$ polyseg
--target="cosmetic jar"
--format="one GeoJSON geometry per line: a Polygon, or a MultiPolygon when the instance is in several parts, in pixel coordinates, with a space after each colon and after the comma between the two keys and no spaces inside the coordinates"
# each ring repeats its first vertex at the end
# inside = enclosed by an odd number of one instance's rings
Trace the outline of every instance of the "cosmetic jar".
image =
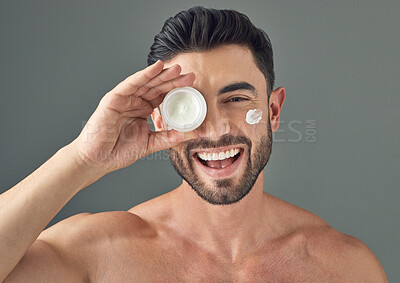
{"type": "Polygon", "coordinates": [[[202,94],[197,90],[191,87],[183,87],[181,88],[176,88],[167,93],[162,103],[162,107],[161,111],[164,120],[168,126],[168,129],[173,129],[177,131],[184,132],[192,131],[200,126],[203,122],[206,116],[207,110],[206,102],[202,94]]]}

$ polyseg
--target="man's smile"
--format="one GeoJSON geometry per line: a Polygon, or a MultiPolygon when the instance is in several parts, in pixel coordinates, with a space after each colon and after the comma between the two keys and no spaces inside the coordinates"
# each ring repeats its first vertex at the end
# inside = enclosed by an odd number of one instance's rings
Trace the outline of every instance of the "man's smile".
{"type": "Polygon", "coordinates": [[[214,178],[226,178],[232,175],[237,169],[241,163],[244,153],[244,145],[234,145],[232,146],[216,148],[204,149],[192,151],[192,156],[195,161],[196,167],[198,167],[201,171],[214,178]]]}

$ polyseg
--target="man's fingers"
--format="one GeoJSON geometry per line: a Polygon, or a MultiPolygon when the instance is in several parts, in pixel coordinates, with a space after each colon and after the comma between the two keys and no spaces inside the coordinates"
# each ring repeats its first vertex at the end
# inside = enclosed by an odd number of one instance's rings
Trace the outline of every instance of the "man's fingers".
{"type": "Polygon", "coordinates": [[[155,77],[162,72],[164,65],[163,61],[158,60],[157,62],[138,72],[128,77],[123,81],[121,82],[113,89],[110,92],[116,95],[126,96],[134,94],[137,90],[155,77]]]}
{"type": "Polygon", "coordinates": [[[149,106],[149,102],[139,97],[135,97],[131,95],[129,96],[125,96],[117,95],[113,92],[109,92],[101,99],[100,104],[101,104],[105,107],[110,108],[121,113],[128,111],[132,111],[132,110],[144,108],[148,106],[149,106]]]}
{"type": "Polygon", "coordinates": [[[136,96],[140,96],[144,94],[150,89],[156,86],[173,79],[177,77],[178,77],[181,72],[181,68],[179,65],[175,65],[171,67],[164,69],[161,73],[145,84],[136,91],[134,95],[136,96]]]}
{"type": "Polygon", "coordinates": [[[160,105],[164,99],[167,93],[162,93],[164,94],[161,94],[155,98],[151,100],[147,101],[151,106],[153,110],[154,109],[160,105]]]}
{"type": "Polygon", "coordinates": [[[102,98],[101,104],[108,108],[119,112],[125,116],[132,117],[138,110],[143,108],[143,111],[139,111],[141,117],[145,115],[161,104],[166,94],[171,90],[175,88],[192,85],[195,79],[195,75],[191,73],[180,75],[181,69],[180,65],[175,65],[169,68],[163,69],[164,64],[161,60],[143,70],[138,72],[124,80],[102,98]],[[151,107],[153,109],[147,109],[151,107]]]}
{"type": "Polygon", "coordinates": [[[111,92],[107,93],[102,99],[102,103],[107,107],[114,109],[122,113],[122,112],[129,111],[143,107],[145,101],[149,103],[153,109],[160,105],[168,92],[173,89],[177,87],[181,87],[191,85],[194,81],[195,77],[193,73],[188,73],[190,74],[181,75],[174,79],[163,83],[152,88],[148,90],[148,92],[144,94],[140,97],[136,97],[132,95],[128,96],[115,95],[115,93],[111,92]]]}
{"type": "Polygon", "coordinates": [[[166,93],[175,88],[187,86],[192,85],[195,79],[195,75],[193,73],[190,73],[182,75],[172,80],[163,83],[157,86],[150,89],[144,94],[140,97],[148,101],[150,101],[154,99],[160,95],[166,93]]]}

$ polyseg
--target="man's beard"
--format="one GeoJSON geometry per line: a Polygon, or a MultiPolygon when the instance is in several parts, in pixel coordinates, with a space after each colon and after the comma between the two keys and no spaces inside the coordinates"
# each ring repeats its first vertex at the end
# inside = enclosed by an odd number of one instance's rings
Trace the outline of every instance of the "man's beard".
{"type": "Polygon", "coordinates": [[[252,141],[244,136],[235,136],[228,134],[223,135],[218,141],[213,141],[208,138],[204,138],[193,141],[188,141],[186,146],[185,153],[188,164],[185,165],[179,152],[171,148],[168,151],[170,161],[176,171],[192,188],[199,196],[210,204],[219,205],[226,205],[235,203],[239,201],[249,193],[261,172],[269,161],[272,148],[272,133],[269,119],[268,118],[267,129],[267,134],[262,136],[259,143],[257,143],[255,153],[251,155],[252,141]],[[235,186],[232,178],[219,179],[214,181],[214,187],[210,187],[203,182],[194,171],[193,163],[195,162],[190,154],[191,149],[215,148],[243,143],[247,145],[248,155],[247,164],[242,177],[237,178],[241,181],[235,186]]]}

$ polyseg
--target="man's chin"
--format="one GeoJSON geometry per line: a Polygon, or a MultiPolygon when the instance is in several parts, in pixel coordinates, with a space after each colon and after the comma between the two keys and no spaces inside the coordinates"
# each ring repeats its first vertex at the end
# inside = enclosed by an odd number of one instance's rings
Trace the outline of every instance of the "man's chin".
{"type": "MultiPolygon", "coordinates": [[[[240,178],[235,176],[234,177],[224,178],[212,178],[204,173],[200,174],[196,173],[198,172],[193,173],[196,175],[197,179],[198,180],[206,186],[210,188],[214,188],[217,190],[222,188],[231,189],[239,185],[240,181],[240,178]]],[[[243,176],[244,175],[240,176],[243,177],[243,176]]]]}
{"type": "Polygon", "coordinates": [[[238,186],[239,185],[238,182],[235,182],[234,178],[226,178],[224,179],[219,179],[214,181],[215,183],[215,187],[218,189],[224,188],[228,189],[231,188],[231,189],[238,186]]]}

